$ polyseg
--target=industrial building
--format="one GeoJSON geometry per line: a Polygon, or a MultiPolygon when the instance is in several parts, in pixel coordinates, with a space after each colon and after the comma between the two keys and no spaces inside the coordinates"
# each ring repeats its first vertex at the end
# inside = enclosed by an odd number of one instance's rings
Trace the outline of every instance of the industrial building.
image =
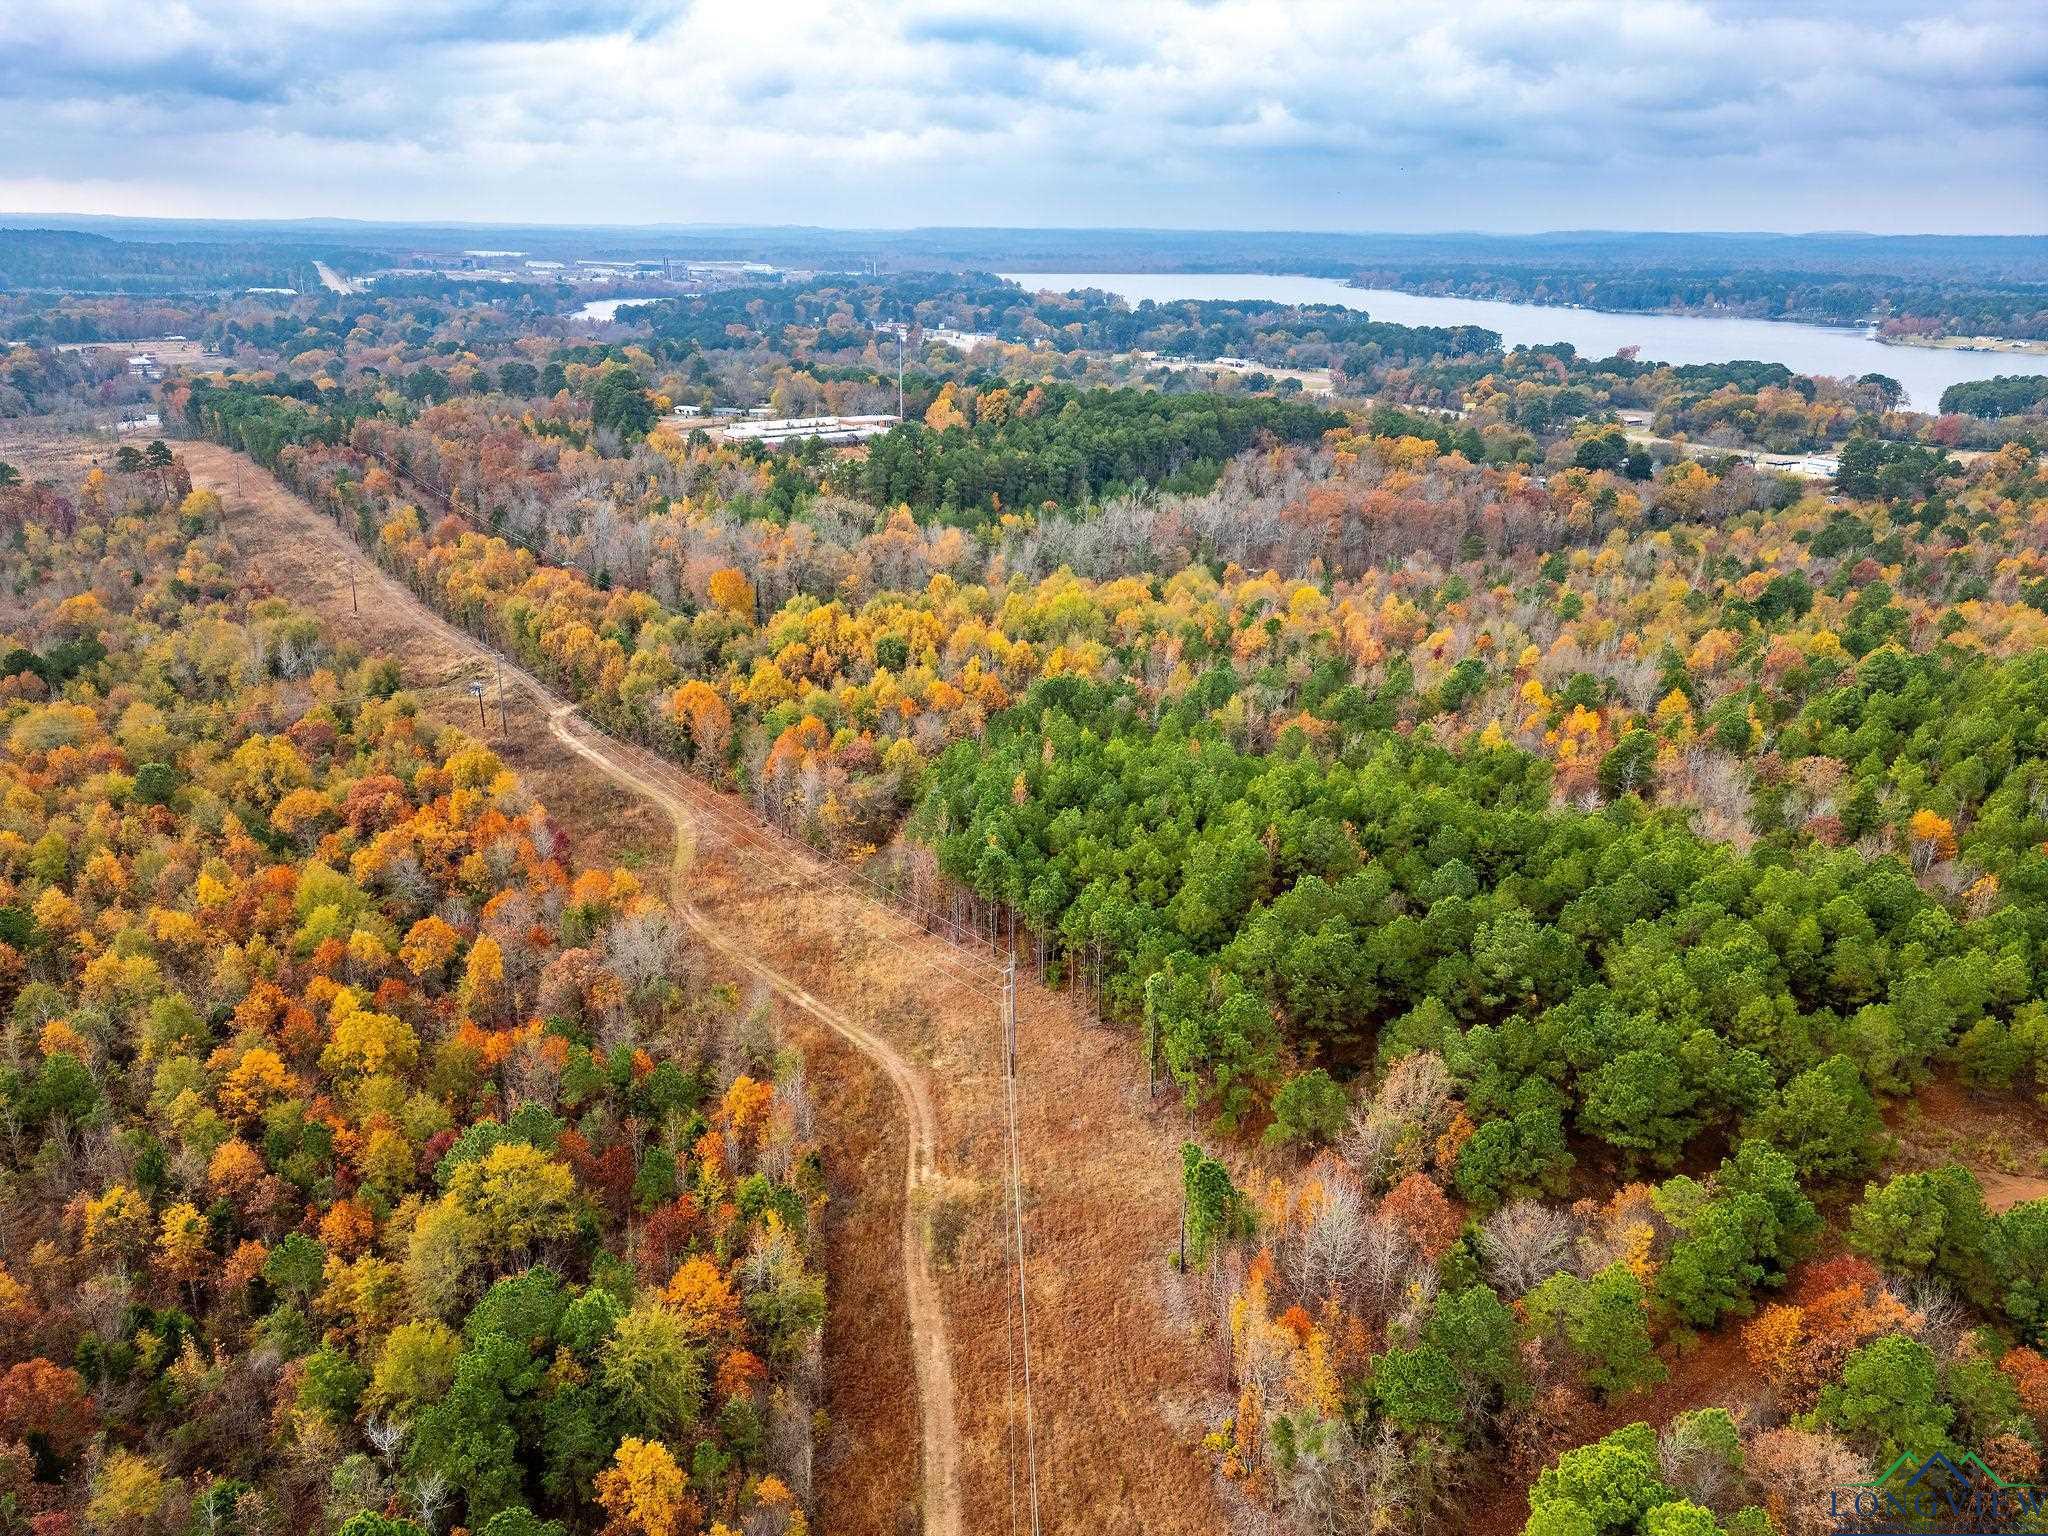
{"type": "Polygon", "coordinates": [[[768,448],[803,440],[815,440],[835,444],[856,443],[884,434],[899,424],[901,419],[894,415],[866,415],[862,416],[822,416],[803,418],[775,418],[734,422],[713,430],[714,434],[729,443],[757,442],[768,448]]]}

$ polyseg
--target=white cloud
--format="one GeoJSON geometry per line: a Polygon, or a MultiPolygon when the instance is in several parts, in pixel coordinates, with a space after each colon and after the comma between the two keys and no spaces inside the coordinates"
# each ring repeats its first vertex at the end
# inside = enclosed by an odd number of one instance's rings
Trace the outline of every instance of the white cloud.
{"type": "Polygon", "coordinates": [[[1744,0],[1486,0],[1428,8],[1394,0],[1215,0],[1211,3],[976,5],[927,0],[779,0],[773,5],[657,3],[653,0],[10,0],[0,19],[0,204],[70,210],[391,217],[1398,228],[1606,226],[2040,230],[2048,226],[2048,27],[2032,4],[1754,4],[1744,0]]]}

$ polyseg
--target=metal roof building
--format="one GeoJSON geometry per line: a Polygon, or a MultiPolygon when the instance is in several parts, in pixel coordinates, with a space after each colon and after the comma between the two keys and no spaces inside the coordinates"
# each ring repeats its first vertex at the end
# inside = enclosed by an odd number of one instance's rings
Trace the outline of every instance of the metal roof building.
{"type": "Polygon", "coordinates": [[[738,422],[717,429],[717,435],[729,442],[755,441],[770,448],[786,442],[814,439],[830,443],[853,443],[884,434],[901,423],[896,415],[869,415],[865,416],[822,416],[803,418],[776,418],[738,422]]]}

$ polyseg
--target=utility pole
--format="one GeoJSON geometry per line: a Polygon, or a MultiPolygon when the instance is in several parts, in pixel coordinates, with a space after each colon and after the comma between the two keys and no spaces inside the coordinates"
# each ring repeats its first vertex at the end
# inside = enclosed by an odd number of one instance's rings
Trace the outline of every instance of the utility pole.
{"type": "Polygon", "coordinates": [[[1184,1172],[1182,1182],[1182,1193],[1180,1221],[1178,1271],[1185,1276],[1188,1266],[1187,1242],[1188,1234],[1186,1179],[1184,1172]]]}
{"type": "Polygon", "coordinates": [[[898,368],[898,417],[900,423],[904,416],[905,407],[904,384],[904,355],[907,338],[907,325],[899,321],[898,330],[899,347],[898,368]]]}
{"type": "Polygon", "coordinates": [[[502,672],[502,656],[494,651],[493,655],[496,672],[496,688],[500,711],[500,731],[501,737],[508,735],[507,708],[502,672]]]}
{"type": "MultiPolygon", "coordinates": [[[[1181,1204],[1180,1246],[1179,1268],[1182,1275],[1188,1271],[1189,1214],[1187,1180],[1184,1169],[1181,1184],[1182,1199],[1181,1204]]],[[[1192,1142],[1194,1134],[1194,1116],[1192,1103],[1188,1108],[1188,1139],[1192,1142]]]]}
{"type": "Polygon", "coordinates": [[[485,706],[485,687],[481,680],[472,680],[469,685],[469,689],[478,704],[479,710],[480,730],[488,733],[488,721],[485,706]]]}
{"type": "Polygon", "coordinates": [[[1013,956],[1006,962],[1002,987],[1002,1001],[1005,1050],[1005,1072],[1013,1081],[1016,1074],[1017,1052],[1016,1023],[1016,964],[1013,956]]]}
{"type": "Polygon", "coordinates": [[[351,590],[351,599],[352,613],[359,615],[360,611],[359,606],[355,562],[349,561],[349,575],[351,590]]]}

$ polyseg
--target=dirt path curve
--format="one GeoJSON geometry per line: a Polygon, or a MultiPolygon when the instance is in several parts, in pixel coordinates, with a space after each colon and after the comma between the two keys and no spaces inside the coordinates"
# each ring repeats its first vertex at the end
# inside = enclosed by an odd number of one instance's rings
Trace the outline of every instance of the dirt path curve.
{"type": "MultiPolygon", "coordinates": [[[[446,652],[491,667],[535,700],[557,739],[609,777],[660,807],[675,828],[672,905],[692,930],[728,961],[841,1036],[882,1070],[895,1089],[908,1128],[902,1258],[921,1423],[923,1536],[960,1536],[962,1521],[959,1432],[946,1316],[923,1239],[918,1193],[937,1175],[935,1115],[924,1075],[890,1045],[764,962],[688,899],[686,885],[698,819],[686,799],[691,784],[681,770],[599,731],[540,680],[433,611],[404,585],[363,556],[339,528],[307,507],[308,533],[330,546],[338,568],[355,568],[363,602],[377,611],[382,622],[434,638],[446,652]]],[[[210,444],[190,443],[181,446],[196,483],[224,491],[231,481],[270,479],[233,453],[210,444]]]]}
{"type": "MultiPolygon", "coordinates": [[[[923,1076],[890,1045],[759,960],[690,902],[686,892],[694,824],[691,810],[682,797],[659,781],[668,777],[657,760],[635,768],[626,759],[647,756],[601,735],[573,728],[576,707],[556,701],[549,710],[550,729],[562,743],[620,783],[649,799],[668,814],[676,831],[672,905],[695,932],[725,958],[845,1038],[884,1070],[904,1107],[909,1129],[902,1242],[904,1274],[921,1411],[925,1494],[924,1516],[926,1536],[959,1536],[960,1520],[958,1435],[954,1417],[954,1393],[945,1317],[922,1237],[919,1192],[937,1173],[933,1105],[923,1076]]],[[[521,672],[521,681],[538,690],[540,683],[521,672]]]]}

